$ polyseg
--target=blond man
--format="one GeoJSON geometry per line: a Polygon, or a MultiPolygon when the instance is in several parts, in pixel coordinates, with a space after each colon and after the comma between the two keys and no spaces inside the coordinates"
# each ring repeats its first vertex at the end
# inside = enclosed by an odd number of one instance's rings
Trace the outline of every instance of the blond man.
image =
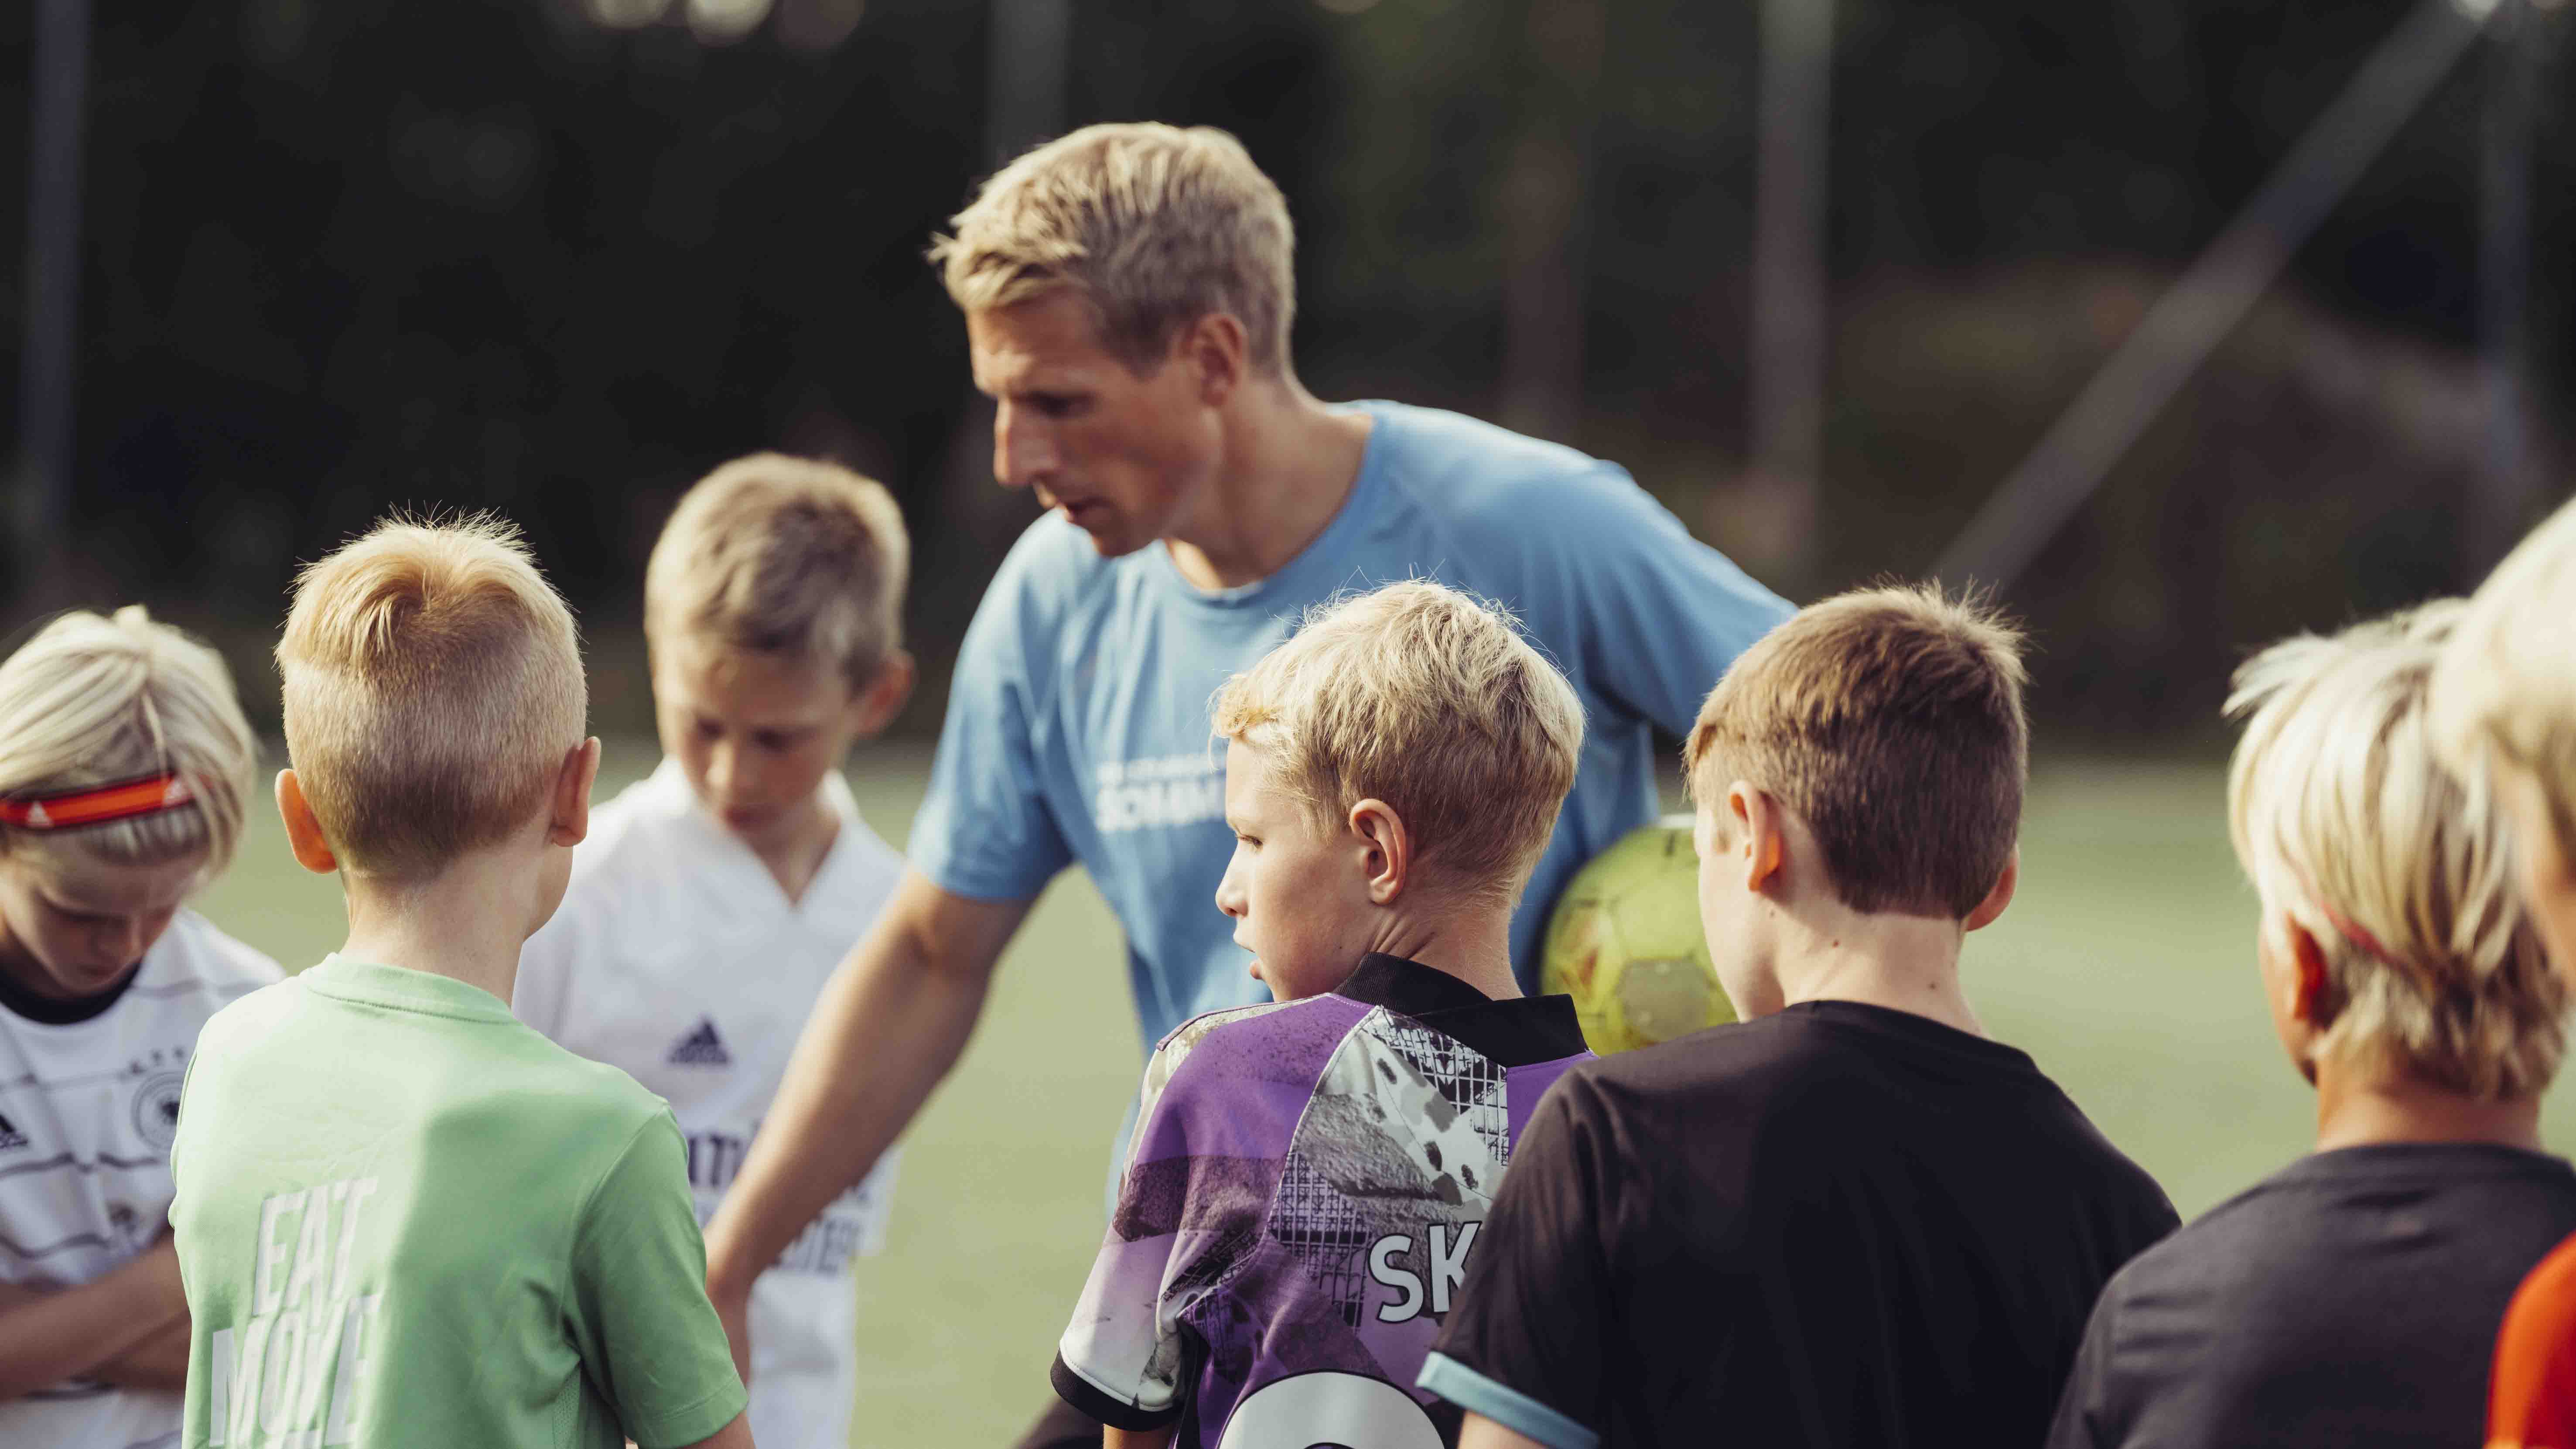
{"type": "Polygon", "coordinates": [[[2247,720],[2229,778],[2232,839],[2261,903],[2255,959],[2272,1020],[2292,1064],[2317,1090],[2316,1151],[2207,1213],[2124,1268],[2102,1294],[2054,1425],[2054,1449],[2245,1444],[2355,1446],[2464,1442],[2484,1410],[2490,1346],[2507,1301],[2528,1268],[2576,1226],[2576,1170],[2539,1150],[2539,1100],[2562,1059],[2566,996],[2513,894],[2507,825],[2483,789],[2461,786],[2437,761],[2428,730],[2429,680],[2461,606],[2453,602],[2270,648],[2240,670],[2229,710],[2247,720]]]}
{"type": "Polygon", "coordinates": [[[2020,1051],[1986,1038],[1960,989],[1962,937],[1999,917],[2013,895],[2027,748],[2018,635],[1987,611],[1928,589],[1883,588],[1844,595],[1807,608],[1744,655],[1707,698],[1686,745],[1707,944],[1740,1022],[1574,1069],[1539,1107],[1421,1383],[1469,1411],[1461,1449],[1737,1443],[1872,1446],[2037,1443],[2097,1290],[2122,1262],[2175,1225],[2170,1203],[2020,1051]]]}
{"type": "Polygon", "coordinates": [[[995,476],[1048,507],[1007,558],[969,629],[954,679],[931,790],[909,842],[913,872],[819,1006],[801,1068],[708,1238],[714,1291],[729,1310],[754,1275],[894,1140],[968,1039],[999,955],[1048,879],[1079,862],[1122,922],[1142,1043],[1155,1042],[1193,1015],[1245,1003],[1251,987],[1223,919],[1203,907],[1226,858],[1222,773],[1205,751],[1210,691],[1284,641],[1299,614],[1339,592],[1422,576],[1506,604],[1575,689],[1591,728],[1575,782],[1512,923],[1512,955],[1524,985],[1535,980],[1539,927],[1573,869],[1656,812],[1654,729],[1685,730],[1706,684],[1787,607],[1703,545],[1616,466],[1454,414],[1384,402],[1325,404],[1300,384],[1291,359],[1293,231],[1284,197],[1230,136],[1201,127],[1095,125],[1030,151],[994,176],[932,252],[966,325],[975,385],[994,400],[995,476]]]}
{"type": "Polygon", "coordinates": [[[599,743],[583,737],[585,687],[571,618],[505,524],[476,521],[440,526],[388,523],[305,570],[278,649],[290,767],[277,778],[277,802],[298,862],[342,880],[350,926],[347,945],[298,977],[244,997],[208,1021],[190,1074],[175,1148],[173,1226],[193,1326],[183,1429],[187,1444],[537,1445],[750,1446],[743,1392],[702,1284],[703,1260],[678,1131],[666,1106],[619,1071],[575,1057],[512,1018],[507,1007],[522,944],[556,908],[587,819],[599,743]]]}
{"type": "Polygon", "coordinates": [[[1567,997],[1523,998],[1507,952],[1510,914],[1574,776],[1584,728],[1575,693],[1500,613],[1435,583],[1397,584],[1317,612],[1296,637],[1223,687],[1213,713],[1225,746],[1226,818],[1237,842],[1215,899],[1274,1003],[1207,1014],[1168,1036],[1148,1064],[1145,1110],[1106,1241],[1059,1349],[1053,1380],[1067,1402],[1105,1423],[1112,1448],[1326,1442],[1400,1449],[1444,1442],[1427,1399],[1410,1386],[1472,1254],[1520,1124],[1549,1085],[1587,1054],[1567,997]]]}
{"type": "MultiPolygon", "coordinates": [[[[720,1204],[772,1102],[797,1034],[836,963],[881,910],[900,876],[902,858],[863,821],[841,767],[854,745],[879,733],[908,697],[913,669],[900,637],[909,544],[898,508],[883,486],[830,463],[760,453],[720,466],[683,496],[650,556],[644,610],[663,760],[656,771],[595,811],[562,906],[522,951],[513,1012],[577,1054],[618,1067],[671,1104],[687,1143],[688,1175],[701,1221],[720,1204]]],[[[865,1181],[832,1203],[760,1279],[753,1296],[749,1423],[764,1444],[846,1445],[856,1393],[857,1307],[849,1266],[882,1244],[895,1164],[890,1152],[865,1181]]]]}
{"type": "MultiPolygon", "coordinates": [[[[2434,734],[2447,759],[2462,775],[2491,787],[2512,826],[2521,898],[2560,975],[2576,982],[2576,686],[2569,662],[2576,649],[2576,506],[2563,507],[2525,539],[2477,591],[2444,653],[2431,687],[2434,734]]],[[[2576,1444],[2576,1239],[2569,1239],[2536,1268],[2514,1298],[2498,1337],[2491,1372],[2489,1442],[2504,1449],[2569,1449],[2576,1444]]]]}

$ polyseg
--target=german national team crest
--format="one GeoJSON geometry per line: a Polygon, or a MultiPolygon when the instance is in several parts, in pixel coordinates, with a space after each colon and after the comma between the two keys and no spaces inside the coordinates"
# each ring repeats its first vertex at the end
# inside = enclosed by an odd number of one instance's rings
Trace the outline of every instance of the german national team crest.
{"type": "Polygon", "coordinates": [[[149,1078],[137,1093],[133,1109],[133,1124],[144,1141],[157,1151],[167,1153],[175,1139],[184,1075],[179,1072],[165,1072],[149,1078]]]}

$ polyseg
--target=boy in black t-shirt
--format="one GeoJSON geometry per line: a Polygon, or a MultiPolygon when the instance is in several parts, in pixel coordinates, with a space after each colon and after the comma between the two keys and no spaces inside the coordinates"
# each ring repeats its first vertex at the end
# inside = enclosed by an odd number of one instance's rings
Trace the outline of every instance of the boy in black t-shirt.
{"type": "Polygon", "coordinates": [[[2056,1419],[2054,1448],[2478,1444],[2487,1404],[2490,1353],[2516,1285],[2576,1224],[2576,1170],[2539,1150],[2539,1102],[2562,1057],[2566,995],[2515,895],[2506,819],[2488,793],[2445,775],[2427,738],[2428,682],[2461,606],[2444,602],[2326,639],[2303,637],[2271,648],[2240,670],[2230,712],[2251,713],[2230,776],[2235,847],[2261,898],[2258,973],[2284,1048],[2318,1093],[2317,1150],[2214,1209],[2124,1268],[2102,1294],[2056,1419]]]}
{"type": "Polygon", "coordinates": [[[1541,1102],[1421,1384],[1469,1411],[1461,1449],[1681,1445],[2037,1445],[2099,1288],[2122,1263],[2175,1226],[2168,1200],[2021,1052],[1985,1038],[1958,984],[1961,937],[1998,917],[2012,896],[2027,739],[2017,634],[1986,612],[1926,588],[1851,593],[1807,608],[1742,656],[1707,700],[1688,743],[1704,924],[1719,976],[1742,1022],[1576,1068],[1541,1102]]]}

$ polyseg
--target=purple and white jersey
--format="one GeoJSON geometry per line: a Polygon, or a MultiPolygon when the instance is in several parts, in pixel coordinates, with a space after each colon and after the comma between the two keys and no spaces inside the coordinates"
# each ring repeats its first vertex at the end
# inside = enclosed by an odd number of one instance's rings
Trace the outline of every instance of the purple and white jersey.
{"type": "Polygon", "coordinates": [[[1491,1001],[1454,977],[1399,957],[1371,954],[1333,994],[1200,1015],[1164,1039],[1147,1067],[1142,1114],[1111,1226],[1058,1353],[1053,1383],[1072,1405],[1123,1429],[1177,1423],[1177,1449],[1301,1449],[1320,1442],[1380,1449],[1438,1449],[1444,1434],[1412,1386],[1461,1280],[1514,1143],[1548,1085],[1587,1054],[1567,997],[1491,1001]]]}

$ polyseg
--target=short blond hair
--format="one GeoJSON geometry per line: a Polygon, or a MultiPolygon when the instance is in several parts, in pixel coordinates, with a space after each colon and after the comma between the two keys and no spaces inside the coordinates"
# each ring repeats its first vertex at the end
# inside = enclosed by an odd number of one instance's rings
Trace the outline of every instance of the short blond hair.
{"type": "Polygon", "coordinates": [[[1392,807],[1412,835],[1419,869],[1446,892],[1503,903],[1515,900],[1552,834],[1558,811],[1575,778],[1583,735],[1583,708],[1571,685],[1521,634],[1508,610],[1433,582],[1415,580],[1316,606],[1291,638],[1221,688],[1212,707],[1215,732],[1268,755],[1280,781],[1328,828],[1341,829],[1353,804],[1373,797],[1392,807]]]}
{"type": "Polygon", "coordinates": [[[853,689],[863,688],[901,642],[901,610],[908,578],[909,542],[900,509],[883,485],[833,463],[762,452],[722,465],[691,488],[671,515],[648,561],[645,588],[647,641],[658,653],[685,638],[761,654],[799,654],[824,660],[845,673],[853,689]]]}
{"type": "Polygon", "coordinates": [[[2016,846],[2027,768],[2026,674],[2018,629],[1974,596],[1955,599],[1929,584],[1858,589],[1803,608],[1741,655],[1710,693],[1684,746],[1685,783],[1693,800],[1714,807],[1732,782],[1740,779],[1770,794],[1812,829],[1837,897],[1852,910],[1964,919],[1992,892],[2016,846]]]}
{"type": "Polygon", "coordinates": [[[2229,772],[2230,823],[2235,850],[2271,916],[2284,911],[2320,944],[2328,975],[2319,1052],[2369,1073],[2397,1075],[2489,1101],[2537,1096],[2548,1084],[2562,1059],[2566,994],[2516,896],[2508,825],[2483,784],[2450,774],[2437,759],[2428,722],[2437,661],[2464,612],[2460,601],[2446,601],[2348,629],[2333,637],[2298,636],[2261,652],[2239,670],[2227,711],[2247,721],[2229,772]]]}
{"type": "Polygon", "coordinates": [[[1004,307],[1069,288],[1094,308],[1106,347],[1141,376],[1161,364],[1177,329],[1208,314],[1228,312],[1243,324],[1251,365],[1267,376],[1289,370],[1289,334],[1294,315],[1293,228],[1283,196],[1234,137],[1216,128],[1121,122],[1089,126],[1028,151],[993,176],[928,251],[956,305],[968,312],[1004,307]]]}
{"type": "Polygon", "coordinates": [[[469,850],[504,839],[542,811],[567,753],[581,743],[587,701],[574,620],[533,561],[514,526],[491,515],[440,523],[393,518],[302,571],[276,656],[283,676],[284,728],[292,765],[327,839],[346,866],[365,874],[405,880],[432,876],[469,850]]]}
{"type": "Polygon", "coordinates": [[[2524,539],[2478,589],[2454,629],[2431,686],[2433,737],[2454,769],[2474,775],[2490,764],[2502,765],[2535,781],[2547,801],[2561,851],[2576,857],[2576,671],[2569,662],[2576,659],[2576,502],[2562,507],[2524,539]]]}
{"type": "Polygon", "coordinates": [[[214,649],[170,626],[154,622],[142,605],[128,605],[108,617],[80,610],[56,617],[0,665],[0,797],[45,796],[164,774],[180,776],[192,797],[188,803],[153,813],[67,829],[36,831],[0,827],[0,856],[61,852],[123,865],[160,865],[203,850],[209,878],[227,868],[237,848],[253,783],[257,748],[225,663],[214,649]]]}

